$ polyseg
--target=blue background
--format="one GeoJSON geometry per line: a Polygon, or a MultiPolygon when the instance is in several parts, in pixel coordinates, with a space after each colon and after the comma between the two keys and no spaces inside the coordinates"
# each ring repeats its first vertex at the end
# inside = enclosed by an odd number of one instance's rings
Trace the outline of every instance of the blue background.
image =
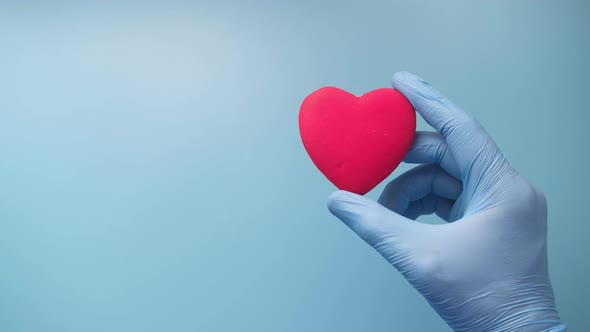
{"type": "MultiPolygon", "coordinates": [[[[547,193],[549,204],[549,250],[551,274],[562,319],[574,330],[585,330],[590,299],[587,277],[590,270],[590,222],[587,217],[590,159],[588,128],[590,7],[586,1],[421,1],[409,3],[386,1],[309,1],[270,1],[191,3],[96,4],[92,5],[0,2],[0,331],[445,331],[449,329],[398,273],[327,211],[325,201],[334,188],[313,166],[299,141],[297,119],[299,103],[308,93],[324,85],[335,85],[357,94],[388,85],[393,72],[406,69],[424,77],[480,120],[516,168],[547,193]]],[[[376,199],[383,184],[367,195],[376,199]]],[[[404,164],[393,176],[409,168],[404,164]]]]}

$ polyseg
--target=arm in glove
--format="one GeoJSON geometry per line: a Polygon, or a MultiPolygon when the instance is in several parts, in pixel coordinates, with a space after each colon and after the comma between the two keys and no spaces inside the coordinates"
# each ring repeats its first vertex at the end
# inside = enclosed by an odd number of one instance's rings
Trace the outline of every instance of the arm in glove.
{"type": "Polygon", "coordinates": [[[383,256],[389,262],[420,292],[439,315],[456,331],[565,331],[557,312],[547,266],[547,208],[544,194],[528,182],[510,165],[494,142],[476,120],[459,108],[424,81],[410,73],[397,73],[393,79],[393,86],[407,97],[417,111],[437,132],[418,132],[411,148],[405,158],[405,162],[422,164],[400,176],[387,185],[377,203],[362,196],[339,190],[330,196],[328,204],[329,210],[383,256]],[[449,223],[439,225],[430,225],[413,221],[419,216],[434,213],[449,223]]]}

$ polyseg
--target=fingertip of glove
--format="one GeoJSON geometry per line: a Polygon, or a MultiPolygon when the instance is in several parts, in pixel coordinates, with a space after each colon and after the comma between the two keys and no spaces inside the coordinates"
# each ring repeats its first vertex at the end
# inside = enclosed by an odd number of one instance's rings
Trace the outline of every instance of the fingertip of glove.
{"type": "Polygon", "coordinates": [[[400,71],[395,73],[394,73],[391,79],[391,85],[395,88],[399,86],[405,79],[405,77],[410,73],[406,71],[400,71]]]}
{"type": "Polygon", "coordinates": [[[407,71],[399,71],[401,72],[396,72],[392,77],[392,78],[391,82],[393,87],[396,88],[410,85],[410,86],[418,84],[423,84],[428,86],[429,84],[421,78],[407,71]]]}
{"type": "Polygon", "coordinates": [[[330,194],[328,198],[327,205],[328,210],[334,214],[342,210],[346,206],[354,203],[358,201],[357,197],[355,197],[355,194],[343,190],[339,190],[330,194]]]}

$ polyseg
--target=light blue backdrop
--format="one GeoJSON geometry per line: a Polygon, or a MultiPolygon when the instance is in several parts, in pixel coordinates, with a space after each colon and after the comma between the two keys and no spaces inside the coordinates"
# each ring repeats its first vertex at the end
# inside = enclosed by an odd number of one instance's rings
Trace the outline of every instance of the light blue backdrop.
{"type": "MultiPolygon", "coordinates": [[[[590,260],[589,175],[589,7],[586,1],[439,1],[403,3],[390,1],[308,1],[197,4],[57,5],[0,3],[0,331],[143,331],[445,331],[449,330],[421,297],[383,259],[326,211],[325,200],[333,188],[311,164],[300,143],[297,126],[298,104],[310,92],[324,85],[335,85],[358,94],[388,85],[392,72],[406,69],[424,77],[483,122],[512,163],[529,179],[547,192],[550,207],[549,234],[551,273],[562,318],[574,330],[585,330],[588,321],[590,260]]],[[[383,185],[368,195],[376,199],[383,185]]]]}

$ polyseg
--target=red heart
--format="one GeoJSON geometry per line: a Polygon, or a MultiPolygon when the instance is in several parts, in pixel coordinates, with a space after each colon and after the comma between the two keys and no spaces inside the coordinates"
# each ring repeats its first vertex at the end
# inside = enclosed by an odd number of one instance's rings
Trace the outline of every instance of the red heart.
{"type": "Polygon", "coordinates": [[[323,87],[306,97],[300,108],[299,119],[300,134],[305,148],[317,168],[338,188],[360,194],[365,194],[390,175],[400,163],[410,147],[415,133],[416,121],[414,109],[407,99],[397,90],[386,88],[378,89],[367,93],[360,97],[334,87],[323,87]]]}

